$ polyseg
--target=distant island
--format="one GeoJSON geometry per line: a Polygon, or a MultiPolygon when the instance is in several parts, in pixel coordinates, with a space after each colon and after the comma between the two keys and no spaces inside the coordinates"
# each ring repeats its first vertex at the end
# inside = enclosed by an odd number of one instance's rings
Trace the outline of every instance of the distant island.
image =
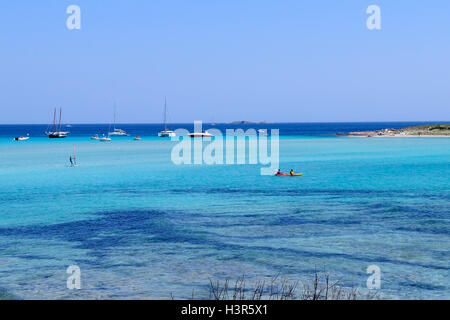
{"type": "Polygon", "coordinates": [[[450,124],[433,124],[431,125],[425,125],[415,126],[398,129],[385,129],[374,131],[350,132],[347,134],[338,133],[337,135],[359,136],[372,137],[397,137],[414,136],[416,137],[421,136],[444,137],[450,137],[450,124]]]}
{"type": "Polygon", "coordinates": [[[233,121],[226,124],[230,124],[237,125],[248,124],[267,124],[269,123],[265,121],[257,122],[247,121],[241,120],[239,121],[233,121]]]}

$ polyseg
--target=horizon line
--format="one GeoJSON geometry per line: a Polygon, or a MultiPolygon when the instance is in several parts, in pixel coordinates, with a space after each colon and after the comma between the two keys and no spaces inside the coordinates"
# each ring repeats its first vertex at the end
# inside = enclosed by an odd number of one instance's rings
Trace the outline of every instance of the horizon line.
{"type": "MultiPolygon", "coordinates": [[[[213,124],[220,125],[229,124],[227,125],[236,124],[256,125],[279,124],[300,124],[323,123],[428,123],[432,122],[439,123],[447,122],[450,123],[450,120],[397,120],[375,121],[307,121],[295,122],[289,121],[271,122],[261,121],[239,120],[224,122],[201,122],[207,124],[213,124]],[[250,122],[248,123],[232,123],[234,122],[250,122]]],[[[164,122],[120,122],[115,125],[132,125],[136,124],[141,125],[150,125],[154,124],[159,125],[164,125],[164,122]]],[[[71,123],[62,123],[62,125],[109,125],[109,122],[93,122],[77,123],[75,122],[71,123]]],[[[49,123],[0,123],[0,126],[9,125],[49,125],[49,123]]],[[[171,125],[184,124],[194,124],[194,121],[190,122],[174,122],[166,123],[171,125]]],[[[200,120],[194,120],[197,121],[202,121],[200,120]]]]}

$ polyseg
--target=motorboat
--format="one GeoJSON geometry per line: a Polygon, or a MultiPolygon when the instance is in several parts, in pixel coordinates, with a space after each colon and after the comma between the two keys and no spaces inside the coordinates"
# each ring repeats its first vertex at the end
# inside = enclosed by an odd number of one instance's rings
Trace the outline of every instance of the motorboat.
{"type": "Polygon", "coordinates": [[[207,131],[202,131],[204,132],[199,132],[189,133],[188,136],[192,138],[209,138],[214,136],[207,131]]]}
{"type": "Polygon", "coordinates": [[[264,129],[259,129],[258,132],[261,136],[268,136],[268,134],[266,130],[264,129]]]}
{"type": "Polygon", "coordinates": [[[16,137],[15,136],[14,141],[25,141],[29,139],[29,137],[27,136],[22,136],[18,137],[16,137]]]}

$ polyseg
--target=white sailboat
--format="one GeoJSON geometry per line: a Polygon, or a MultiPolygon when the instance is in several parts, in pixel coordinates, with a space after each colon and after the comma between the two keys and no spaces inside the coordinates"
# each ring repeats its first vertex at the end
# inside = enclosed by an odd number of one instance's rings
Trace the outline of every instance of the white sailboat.
{"type": "Polygon", "coordinates": [[[109,135],[107,136],[103,135],[102,137],[98,139],[98,141],[105,142],[112,141],[112,140],[109,136],[109,135]]]}
{"type": "Polygon", "coordinates": [[[114,114],[113,127],[113,131],[109,132],[108,135],[109,136],[129,136],[129,134],[128,134],[123,130],[115,127],[116,121],[116,106],[114,106],[114,114]]]}
{"type": "Polygon", "coordinates": [[[54,116],[52,125],[52,129],[50,132],[47,128],[47,131],[44,133],[50,138],[65,138],[69,132],[65,132],[61,131],[61,122],[62,110],[60,107],[59,118],[59,123],[57,127],[56,120],[56,107],[54,110],[54,116]]]}
{"type": "Polygon", "coordinates": [[[167,129],[167,102],[165,98],[164,113],[164,130],[159,132],[158,135],[160,137],[175,137],[176,135],[177,134],[173,131],[167,129]]]}
{"type": "Polygon", "coordinates": [[[97,140],[103,142],[113,141],[112,140],[110,137],[111,125],[111,124],[110,122],[107,135],[103,134],[101,138],[98,138],[98,136],[97,136],[97,140]]]}

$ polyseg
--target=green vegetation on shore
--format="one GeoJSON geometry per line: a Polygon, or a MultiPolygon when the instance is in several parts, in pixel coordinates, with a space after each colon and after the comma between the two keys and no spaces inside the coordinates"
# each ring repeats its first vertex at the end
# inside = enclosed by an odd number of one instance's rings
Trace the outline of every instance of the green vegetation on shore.
{"type": "Polygon", "coordinates": [[[366,136],[370,137],[383,136],[441,136],[450,136],[450,124],[431,124],[425,125],[414,126],[398,129],[385,129],[374,131],[352,132],[348,133],[348,135],[353,136],[366,136]]]}
{"type": "Polygon", "coordinates": [[[403,132],[408,135],[443,135],[447,136],[450,135],[450,124],[434,124],[430,125],[424,125],[408,127],[406,128],[397,130],[399,134],[403,132]]]}

